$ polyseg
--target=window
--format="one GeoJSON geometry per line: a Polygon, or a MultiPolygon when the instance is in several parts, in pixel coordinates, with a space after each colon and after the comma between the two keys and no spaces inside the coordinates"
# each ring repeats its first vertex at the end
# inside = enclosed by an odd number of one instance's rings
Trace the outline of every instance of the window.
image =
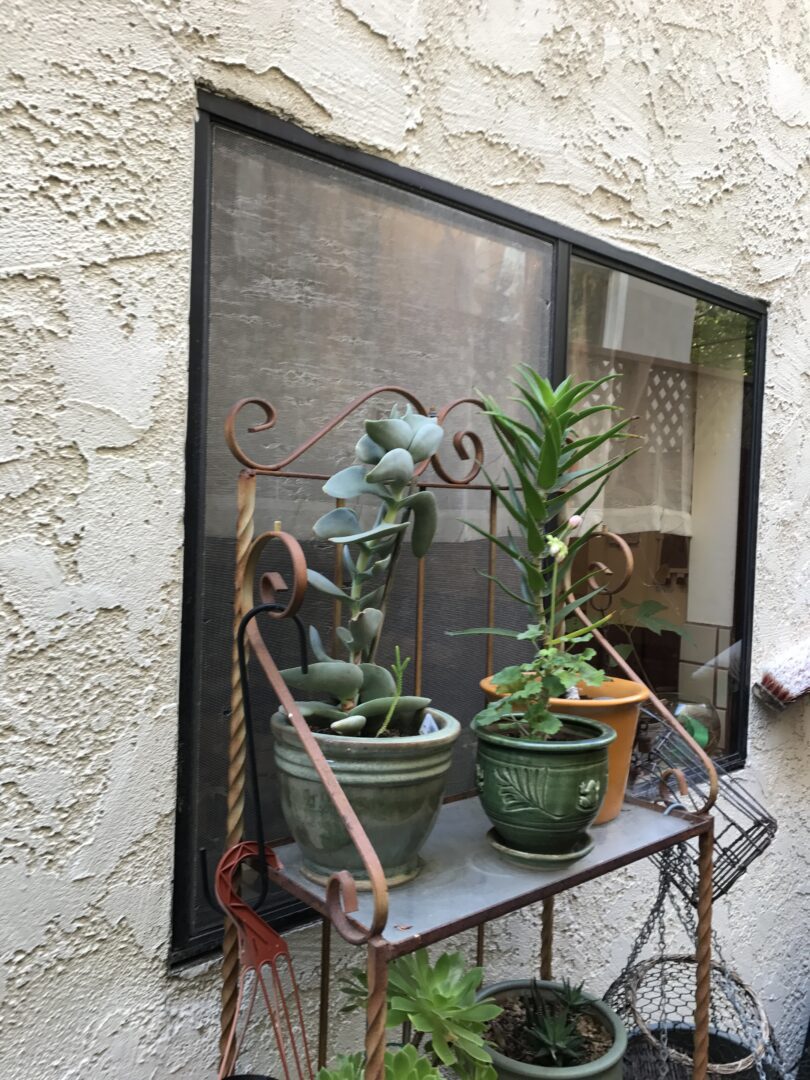
{"type": "MultiPolygon", "coordinates": [[[[718,752],[732,748],[731,718],[738,717],[749,686],[742,676],[743,629],[738,585],[746,585],[739,572],[740,512],[749,480],[756,318],[577,257],[571,262],[568,349],[568,368],[577,378],[597,378],[615,372],[616,379],[602,388],[603,400],[638,418],[632,428],[644,440],[638,452],[610,480],[599,503],[589,513],[627,541],[634,556],[635,571],[627,589],[623,591],[608,636],[626,652],[634,669],[671,705],[689,702],[712,706],[718,752]]],[[[620,554],[603,540],[592,542],[590,555],[610,565],[620,554]]]]}
{"type": "MultiPolygon", "coordinates": [[[[643,414],[655,442],[625,484],[605,491],[604,517],[661,567],[697,576],[704,526],[699,503],[722,482],[728,514],[737,515],[726,531],[727,572],[715,607],[691,610],[692,585],[683,576],[667,592],[670,614],[699,628],[727,631],[739,643],[739,680],[746,686],[750,613],[741,598],[751,580],[752,532],[744,526],[755,492],[756,385],[762,306],[679,274],[668,288],[654,264],[610,265],[611,253],[541,219],[320,140],[247,107],[201,94],[195,197],[186,551],[181,696],[181,746],[175,886],[173,959],[180,960],[216,946],[222,923],[202,894],[197,852],[207,848],[211,872],[224,840],[236,464],[223,443],[223,420],[234,400],[257,394],[274,402],[279,418],[275,428],[254,437],[256,454],[273,461],[304,440],[362,389],[392,382],[415,390],[427,406],[441,406],[475,388],[504,396],[511,366],[521,361],[559,379],[567,367],[579,376],[624,365],[609,394],[643,414]],[[708,411],[723,406],[724,466],[698,441],[708,411]],[[734,386],[736,413],[715,381],[721,377],[734,386]],[[667,314],[665,341],[655,338],[667,314]]],[[[474,569],[484,566],[484,544],[456,522],[484,512],[463,493],[452,493],[427,569],[430,601],[443,611],[440,628],[426,619],[425,682],[438,706],[452,694],[452,712],[468,720],[481,705],[475,681],[454,678],[459,666],[484,673],[484,639],[447,639],[443,629],[484,623],[485,615],[474,569]]],[[[263,479],[257,513],[305,540],[315,519],[331,505],[312,482],[263,479]]],[[[676,635],[675,655],[644,639],[638,643],[655,685],[666,690],[717,656],[702,637],[699,654],[676,635]]],[[[728,747],[744,736],[745,695],[732,693],[724,721],[728,747]]],[[[283,835],[271,774],[262,773],[270,835],[283,835]]],[[[450,790],[471,788],[471,754],[461,744],[450,790]]],[[[282,928],[301,914],[288,896],[270,896],[272,916],[282,928]]],[[[307,458],[313,471],[332,472],[335,443],[307,458]]],[[[407,648],[409,623],[390,613],[385,632],[407,648]]],[[[256,716],[267,715],[273,704],[257,680],[254,695],[256,716]]],[[[311,565],[328,572],[321,547],[304,544],[311,565]]],[[[269,770],[268,735],[258,732],[261,770],[269,770]]],[[[281,662],[294,662],[294,641],[278,639],[281,662]]],[[[405,594],[410,587],[404,563],[396,582],[405,594]]],[[[351,431],[336,440],[351,453],[351,431]]]]}

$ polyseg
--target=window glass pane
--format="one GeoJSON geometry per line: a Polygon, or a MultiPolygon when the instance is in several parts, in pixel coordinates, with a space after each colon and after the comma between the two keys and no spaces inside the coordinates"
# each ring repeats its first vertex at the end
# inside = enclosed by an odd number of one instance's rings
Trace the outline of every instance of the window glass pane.
{"type": "MultiPolygon", "coordinates": [[[[264,396],[279,410],[276,427],[255,436],[239,434],[243,445],[258,461],[276,462],[314,433],[363,390],[391,382],[413,390],[430,409],[477,390],[503,395],[510,367],[522,361],[548,374],[551,247],[547,243],[366,177],[224,127],[215,127],[213,143],[204,523],[197,615],[193,713],[199,736],[190,769],[196,778],[186,904],[192,933],[221,921],[201,903],[193,852],[205,845],[214,854],[222,850],[225,813],[226,720],[230,694],[230,652],[236,464],[224,445],[223,424],[228,408],[241,397],[264,396]]],[[[474,570],[486,566],[485,544],[457,522],[460,516],[486,523],[486,496],[453,492],[441,496],[442,526],[427,565],[424,690],[437,704],[467,722],[482,703],[474,673],[485,674],[485,639],[447,638],[444,629],[480,625],[485,621],[484,584],[474,570]],[[461,666],[471,677],[457,678],[461,666]]],[[[256,521],[263,530],[277,520],[304,542],[317,518],[333,505],[312,480],[260,478],[256,521]]],[[[398,571],[380,659],[396,640],[408,655],[413,648],[414,564],[403,558],[398,571]]],[[[301,461],[301,469],[328,473],[351,462],[362,412],[301,461]]],[[[270,836],[284,832],[274,794],[267,717],[271,702],[255,680],[260,762],[270,836]]],[[[472,787],[470,755],[460,750],[450,791],[472,787]]],[[[330,624],[331,606],[307,595],[304,621],[330,624]]],[[[290,634],[277,627],[272,645],[283,663],[296,663],[290,634]]],[[[309,565],[330,574],[331,548],[306,543],[309,565]]],[[[451,431],[469,427],[476,411],[460,409],[451,431]]],[[[470,466],[444,451],[450,472],[460,477],[470,466]]]]}
{"type": "MultiPolygon", "coordinates": [[[[633,649],[629,663],[671,702],[694,702],[710,707],[694,713],[718,727],[718,749],[725,748],[737,698],[740,648],[736,609],[738,522],[749,453],[751,382],[755,327],[753,318],[582,259],[572,260],[569,327],[569,369],[578,378],[597,378],[613,373],[618,377],[599,390],[600,399],[637,418],[632,429],[643,438],[639,451],[613,475],[592,515],[629,542],[636,563],[633,579],[618,599],[618,610],[608,636],[633,649]]],[[[602,539],[591,543],[590,556],[619,567],[619,548],[602,539]]]]}

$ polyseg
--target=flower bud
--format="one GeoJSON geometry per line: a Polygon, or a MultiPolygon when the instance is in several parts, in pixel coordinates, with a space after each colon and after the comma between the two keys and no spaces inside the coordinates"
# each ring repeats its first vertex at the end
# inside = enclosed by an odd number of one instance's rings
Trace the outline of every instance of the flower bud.
{"type": "Polygon", "coordinates": [[[582,516],[578,514],[574,514],[569,518],[568,522],[568,526],[571,531],[576,531],[581,525],[583,521],[582,516]]]}
{"type": "Polygon", "coordinates": [[[568,548],[564,541],[559,538],[552,535],[547,535],[546,538],[548,546],[548,554],[557,564],[561,564],[566,558],[568,554],[568,548]]]}

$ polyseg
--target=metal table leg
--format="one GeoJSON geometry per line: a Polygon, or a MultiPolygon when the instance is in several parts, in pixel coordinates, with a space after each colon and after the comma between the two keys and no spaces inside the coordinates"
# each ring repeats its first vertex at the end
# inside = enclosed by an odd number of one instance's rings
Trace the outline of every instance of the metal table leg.
{"type": "Polygon", "coordinates": [[[697,928],[696,958],[695,1039],[693,1080],[706,1080],[709,1060],[709,1035],[711,984],[711,929],[712,909],[713,825],[699,836],[697,928]]]}

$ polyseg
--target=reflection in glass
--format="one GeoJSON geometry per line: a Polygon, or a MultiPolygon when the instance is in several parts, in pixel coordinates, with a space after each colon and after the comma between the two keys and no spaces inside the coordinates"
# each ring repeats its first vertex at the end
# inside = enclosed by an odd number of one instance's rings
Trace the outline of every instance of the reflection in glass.
{"type": "MultiPolygon", "coordinates": [[[[575,378],[596,378],[613,373],[618,377],[600,390],[601,400],[637,417],[632,429],[643,438],[637,453],[611,479],[590,514],[629,542],[636,562],[634,578],[619,599],[615,623],[608,634],[657,691],[675,701],[692,701],[713,706],[720,719],[721,741],[728,739],[728,719],[733,709],[739,651],[735,622],[735,590],[740,493],[748,458],[750,377],[754,351],[755,321],[748,316],[581,259],[571,261],[568,365],[575,378]]],[[[594,540],[588,555],[618,567],[620,553],[604,540],[594,540]]]]}

